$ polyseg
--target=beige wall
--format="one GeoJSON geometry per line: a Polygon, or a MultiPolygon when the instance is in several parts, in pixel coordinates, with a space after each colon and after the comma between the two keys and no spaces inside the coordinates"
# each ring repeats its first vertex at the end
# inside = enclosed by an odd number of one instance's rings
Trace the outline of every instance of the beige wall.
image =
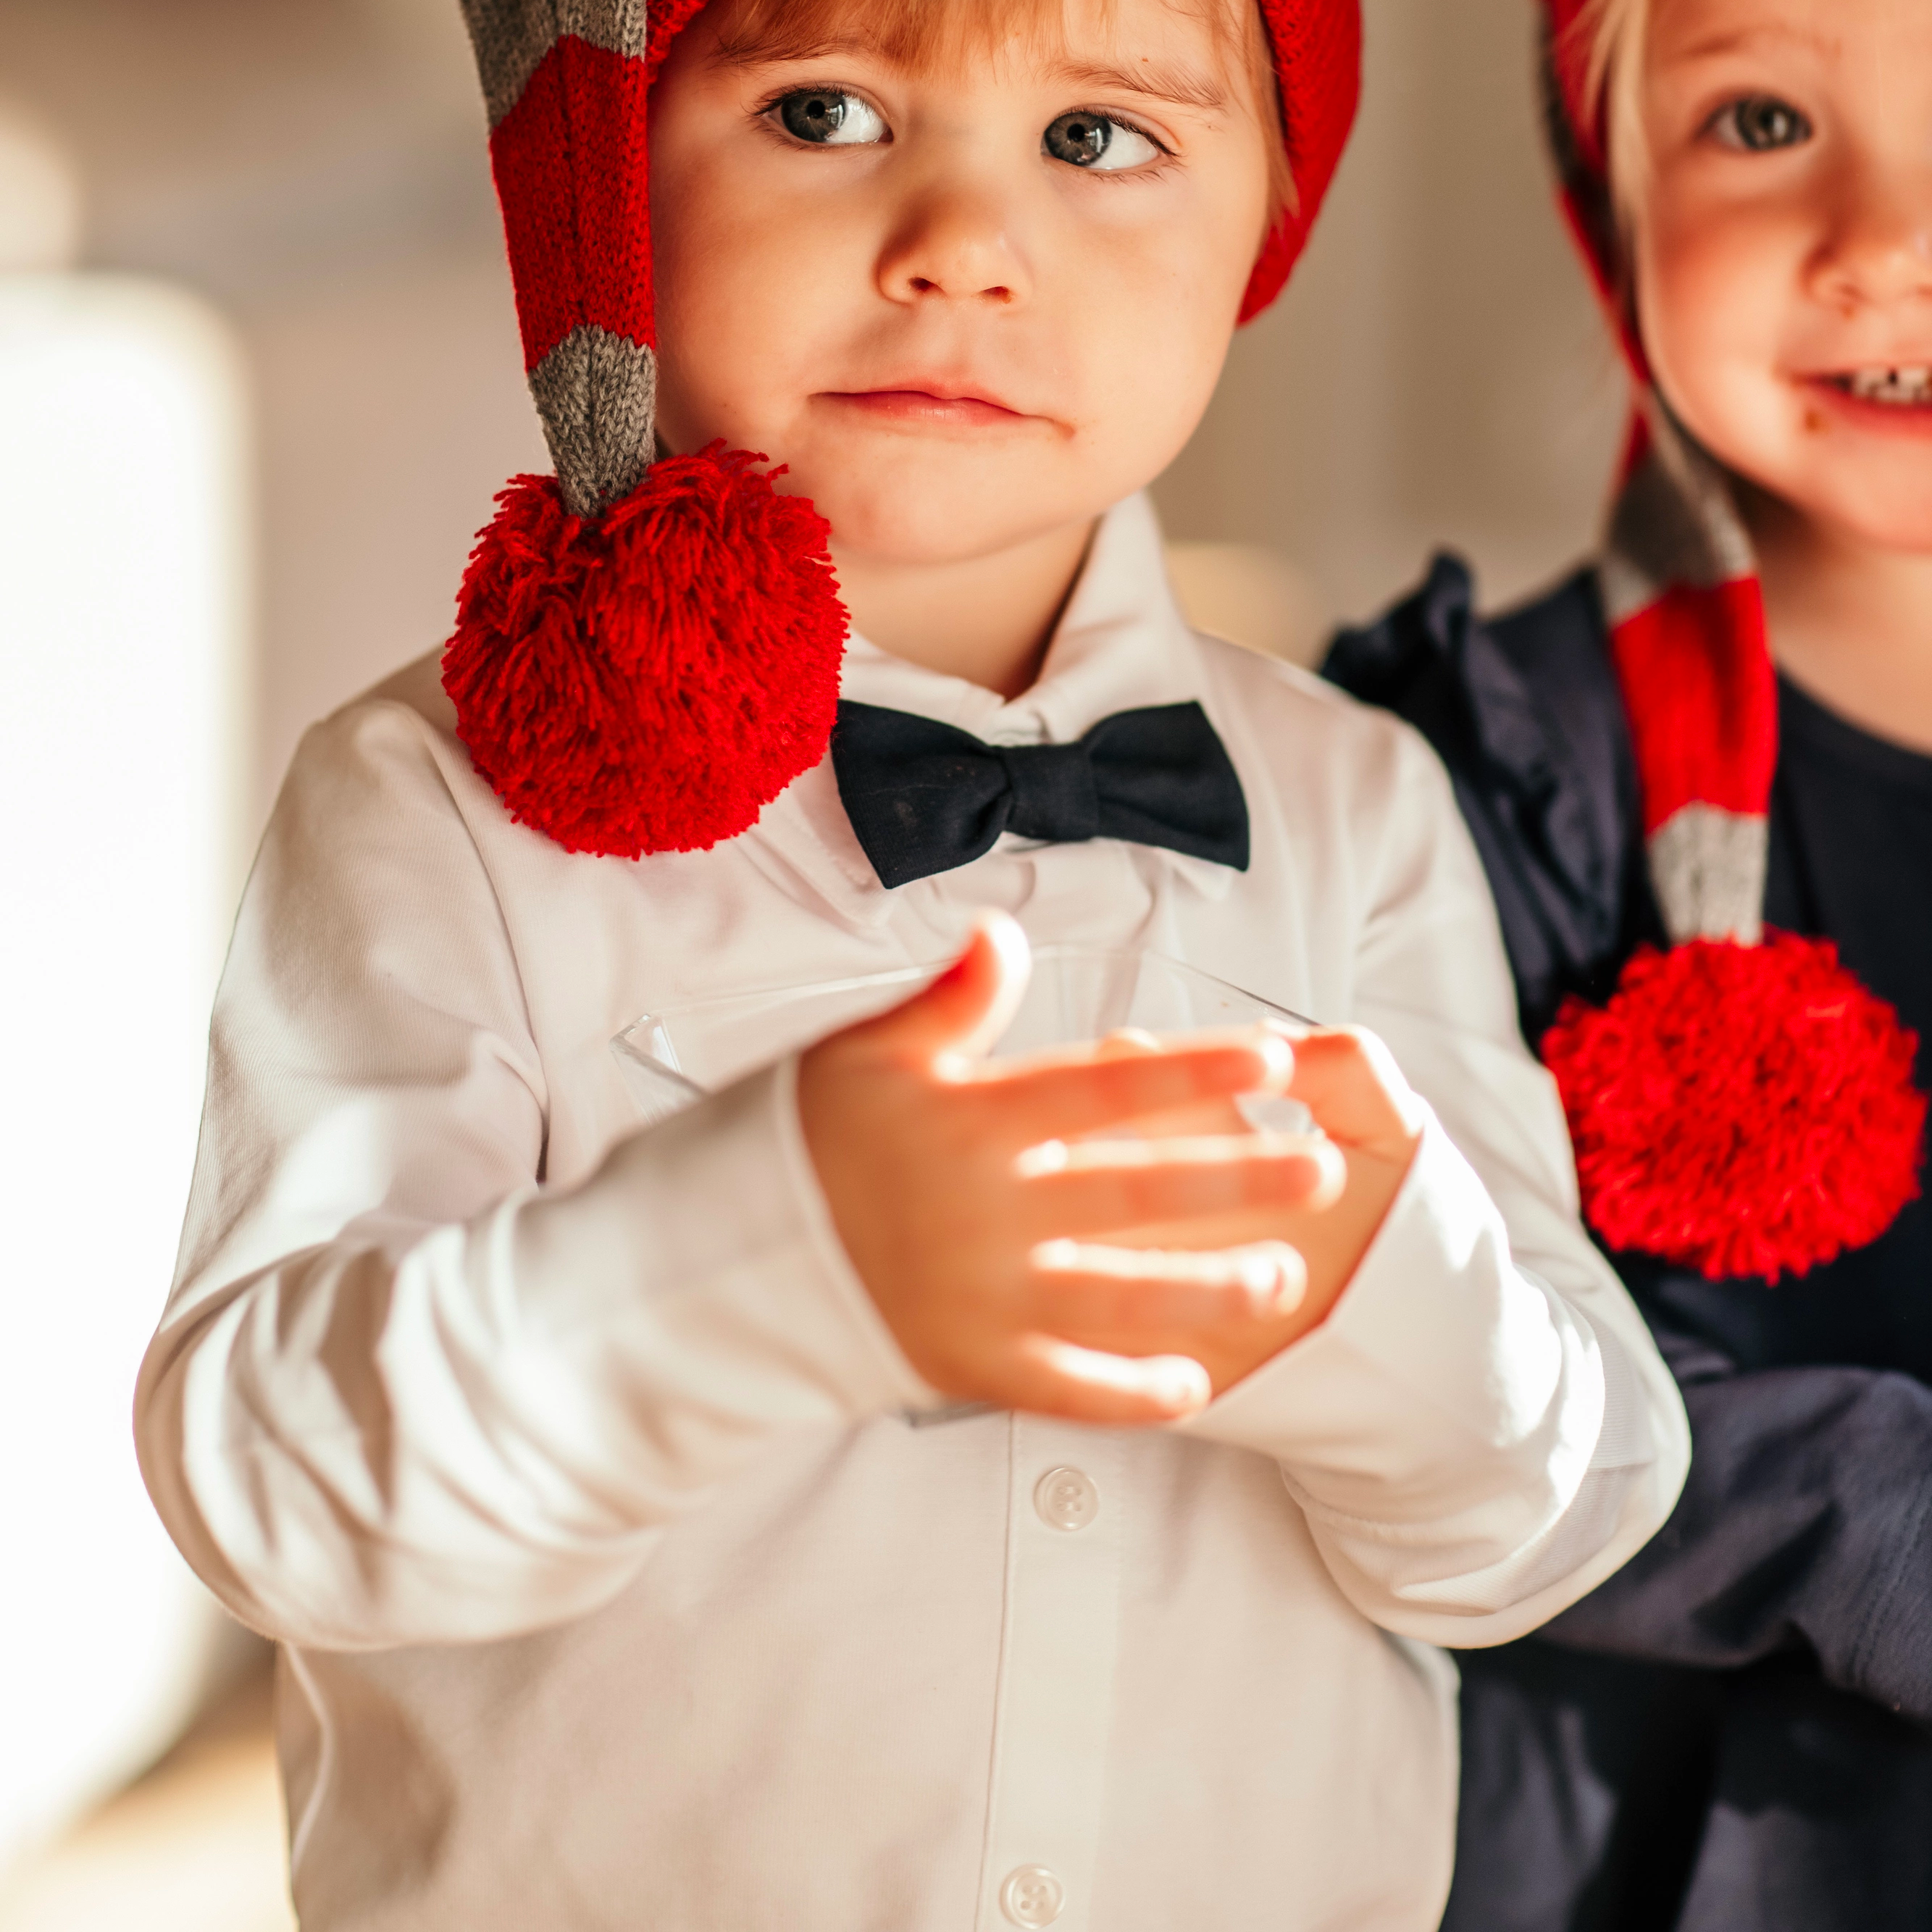
{"type": "MultiPolygon", "coordinates": [[[[0,0],[0,84],[68,143],[84,183],[87,260],[181,278],[214,302],[236,327],[254,381],[262,529],[254,810],[260,815],[302,724],[442,637],[468,544],[503,477],[543,458],[523,389],[474,91],[454,0],[0,0]]],[[[1528,0],[1368,0],[1369,87],[1362,125],[1305,267],[1282,306],[1241,338],[1210,419],[1159,492],[1173,535],[1264,544],[1301,567],[1322,611],[1364,614],[1412,580],[1432,543],[1450,541],[1473,556],[1492,596],[1510,596],[1556,569],[1587,541],[1615,441],[1618,403],[1610,358],[1551,208],[1534,123],[1528,0]]]]}

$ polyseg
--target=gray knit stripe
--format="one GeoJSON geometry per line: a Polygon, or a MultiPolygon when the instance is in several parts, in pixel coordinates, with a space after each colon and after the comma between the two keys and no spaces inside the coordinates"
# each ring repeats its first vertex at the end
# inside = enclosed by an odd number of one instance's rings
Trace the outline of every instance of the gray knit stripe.
{"type": "Polygon", "coordinates": [[[530,79],[557,39],[568,34],[613,52],[640,56],[646,52],[647,34],[646,0],[460,0],[472,38],[493,130],[520,100],[530,79]]]}
{"type": "Polygon", "coordinates": [[[1734,814],[1708,805],[1690,804],[1681,808],[1649,837],[1646,851],[1652,882],[1668,934],[1674,944],[1696,938],[1733,938],[1748,945],[1760,941],[1768,867],[1768,820],[1765,816],[1734,814]]]}
{"type": "Polygon", "coordinates": [[[1613,627],[1649,605],[1673,585],[1707,590],[1756,574],[1750,540],[1737,512],[1727,479],[1721,469],[1660,408],[1652,413],[1652,448],[1618,498],[1600,574],[1606,613],[1613,627]]]}
{"type": "Polygon", "coordinates": [[[530,385],[542,419],[566,505],[575,515],[592,517],[627,495],[640,482],[654,455],[656,363],[652,350],[591,325],[574,329],[530,375],[530,385]]]}

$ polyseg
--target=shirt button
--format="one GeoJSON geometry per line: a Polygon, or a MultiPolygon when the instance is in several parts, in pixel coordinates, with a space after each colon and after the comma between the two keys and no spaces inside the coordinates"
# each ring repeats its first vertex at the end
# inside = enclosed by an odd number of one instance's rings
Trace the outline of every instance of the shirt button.
{"type": "Polygon", "coordinates": [[[1065,1889],[1056,1875],[1046,1867],[1035,1864],[1021,1867],[1009,1874],[1000,1888],[1000,1901],[1004,1914],[1013,1924],[1026,1928],[1045,1928],[1059,1918],[1065,1903],[1065,1889]]]}
{"type": "Polygon", "coordinates": [[[1069,1533],[1082,1530],[1094,1522],[1100,1512],[1100,1498],[1096,1486],[1082,1471],[1063,1466],[1048,1470],[1040,1480],[1034,1492],[1035,1509],[1043,1522],[1053,1528],[1069,1533]]]}

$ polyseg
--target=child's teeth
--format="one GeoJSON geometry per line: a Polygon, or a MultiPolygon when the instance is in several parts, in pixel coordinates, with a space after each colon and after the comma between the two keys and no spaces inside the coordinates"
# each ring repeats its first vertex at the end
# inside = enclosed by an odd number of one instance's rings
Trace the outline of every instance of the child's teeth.
{"type": "Polygon", "coordinates": [[[1881,403],[1915,405],[1932,401],[1932,367],[1923,366],[1867,369],[1854,372],[1850,380],[1851,392],[1859,399],[1881,403]]]}

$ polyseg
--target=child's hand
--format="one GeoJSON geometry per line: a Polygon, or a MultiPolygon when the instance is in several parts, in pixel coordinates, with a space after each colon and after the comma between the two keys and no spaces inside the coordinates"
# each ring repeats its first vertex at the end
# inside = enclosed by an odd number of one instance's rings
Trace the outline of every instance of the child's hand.
{"type": "MultiPolygon", "coordinates": [[[[1235,1321],[1205,1319],[1186,1328],[1080,1327],[1070,1337],[1094,1349],[1156,1348],[1186,1354],[1205,1367],[1217,1395],[1322,1323],[1347,1286],[1388,1213],[1413,1161],[1420,1138],[1422,1110],[1385,1047],[1374,1035],[1350,1030],[1316,1030],[1294,1040],[1295,1069],[1286,1091],[1306,1105],[1346,1163],[1346,1183],[1339,1192],[1290,1208],[1270,1206],[1245,1210],[1216,1222],[1118,1230],[1108,1238],[1115,1244],[1158,1249],[1182,1242],[1231,1246],[1285,1243],[1304,1292],[1286,1297],[1272,1318],[1235,1321]]],[[[1233,1132],[1240,1120],[1230,1103],[1222,1101],[1136,1124],[1141,1132],[1165,1136],[1233,1132]]],[[[1112,1056],[1154,1050],[1146,1036],[1117,1036],[1100,1048],[1112,1056]]]]}
{"type": "Polygon", "coordinates": [[[825,1040],[802,1056],[798,1089],[803,1131],[841,1238],[862,1280],[916,1371],[946,1395],[1106,1424],[1162,1423],[1198,1409],[1211,1393],[1204,1354],[1232,1363],[1274,1354],[1285,1313],[1304,1297],[1304,1267],[1278,1231],[1316,1223],[1319,1204],[1342,1192],[1342,1155],[1318,1138],[1238,1132],[1220,1121],[1186,1139],[1082,1139],[1112,1127],[1222,1102],[1240,1093],[1282,1090],[1295,1062],[1286,1039],[1269,1034],[1143,1046],[1129,1053],[1090,1048],[1000,1068],[983,1064],[1025,984],[1026,943],[1011,921],[990,920],[955,968],[901,1008],[825,1040]],[[1116,1235],[1154,1228],[1180,1252],[1133,1251],[1116,1235]],[[1254,1245],[1231,1248],[1217,1231],[1236,1228],[1254,1245]]]}

